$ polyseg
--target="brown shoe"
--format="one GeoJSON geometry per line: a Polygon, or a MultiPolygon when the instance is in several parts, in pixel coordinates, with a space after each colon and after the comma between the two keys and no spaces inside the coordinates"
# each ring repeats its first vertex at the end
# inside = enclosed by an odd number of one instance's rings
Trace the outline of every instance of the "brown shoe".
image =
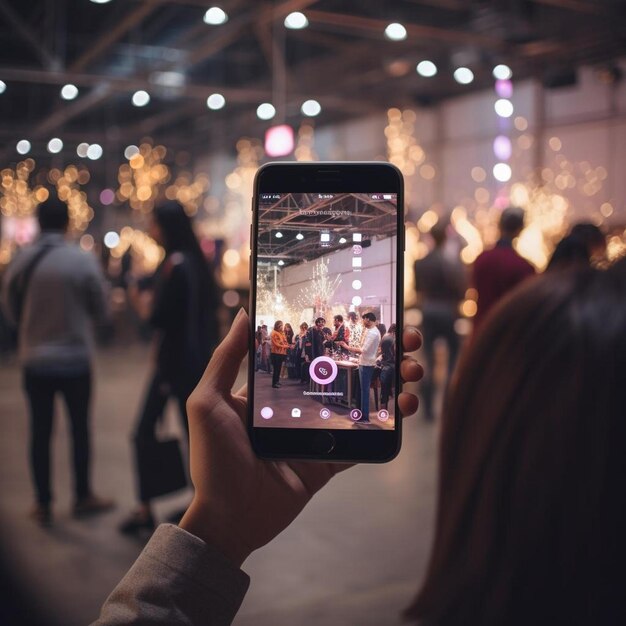
{"type": "Polygon", "coordinates": [[[76,502],[73,511],[73,515],[75,518],[79,518],[101,513],[111,510],[116,506],[112,499],[101,498],[93,495],[90,495],[76,502]]]}

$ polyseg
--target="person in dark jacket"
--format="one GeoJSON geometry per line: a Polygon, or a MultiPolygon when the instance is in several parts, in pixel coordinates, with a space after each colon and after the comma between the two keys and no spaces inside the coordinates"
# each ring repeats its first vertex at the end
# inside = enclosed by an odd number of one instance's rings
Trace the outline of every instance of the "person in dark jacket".
{"type": "MultiPolygon", "coordinates": [[[[155,440],[155,431],[170,396],[176,399],[184,426],[188,431],[186,403],[188,397],[200,378],[218,340],[218,321],[216,315],[218,296],[216,284],[192,228],[192,223],[182,207],[174,201],[155,208],[150,235],[165,248],[166,256],[156,272],[152,304],[148,319],[158,336],[158,350],[154,372],[145,397],[134,436],[137,449],[155,440]]],[[[144,529],[152,530],[155,524],[140,467],[139,493],[140,505],[120,527],[121,532],[131,534],[144,529]]]]}

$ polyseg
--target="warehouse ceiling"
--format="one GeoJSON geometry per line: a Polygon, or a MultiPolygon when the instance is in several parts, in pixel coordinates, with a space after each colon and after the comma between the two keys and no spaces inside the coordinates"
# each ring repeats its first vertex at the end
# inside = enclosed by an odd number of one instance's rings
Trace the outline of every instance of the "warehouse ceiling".
{"type": "Polygon", "coordinates": [[[107,168],[106,154],[148,136],[176,150],[187,150],[193,158],[218,150],[234,150],[234,143],[240,136],[261,137],[269,125],[284,122],[297,126],[303,118],[300,107],[308,98],[317,100],[323,109],[315,121],[317,127],[383,110],[390,106],[429,105],[493,85],[492,68],[502,62],[512,68],[514,80],[535,77],[552,86],[574,82],[576,66],[594,64],[604,80],[620,80],[613,62],[626,52],[626,3],[620,0],[508,0],[504,1],[436,0],[282,0],[268,1],[214,0],[229,16],[222,25],[209,25],[202,19],[212,3],[199,0],[114,0],[102,4],[88,0],[0,1],[0,79],[7,87],[0,95],[0,159],[4,165],[17,160],[16,142],[23,137],[32,142],[31,157],[45,156],[47,141],[53,136],[63,137],[64,150],[75,154],[78,142],[100,143],[106,157],[89,168],[107,168]],[[297,31],[284,28],[284,18],[294,10],[305,13],[309,27],[297,31]],[[460,65],[471,68],[475,78],[469,86],[456,83],[451,73],[460,65]],[[255,111],[261,102],[272,102],[278,111],[272,121],[259,121],[255,111]],[[426,58],[439,68],[436,77],[419,77],[415,65],[426,58]],[[407,38],[395,42],[384,35],[390,22],[402,23],[407,38]],[[227,104],[220,110],[207,109],[208,95],[222,93],[227,104]],[[151,94],[147,106],[135,107],[130,99],[138,89],[151,94]],[[61,99],[60,90],[66,84],[76,85],[79,94],[72,100],[61,99]]]}

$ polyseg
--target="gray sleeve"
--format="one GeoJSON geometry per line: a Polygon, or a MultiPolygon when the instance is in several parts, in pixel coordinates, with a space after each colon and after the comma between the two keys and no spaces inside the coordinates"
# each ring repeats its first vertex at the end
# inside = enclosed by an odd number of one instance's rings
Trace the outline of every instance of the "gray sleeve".
{"type": "Polygon", "coordinates": [[[105,323],[109,318],[109,314],[107,292],[103,275],[100,267],[94,257],[89,254],[81,253],[84,259],[84,265],[86,273],[84,278],[83,285],[87,309],[93,320],[98,323],[105,323]]]}
{"type": "Polygon", "coordinates": [[[3,311],[8,321],[13,325],[17,325],[17,304],[15,301],[15,292],[13,284],[18,274],[18,270],[22,260],[23,255],[18,254],[6,270],[2,281],[1,296],[1,303],[3,311]]]}
{"type": "Polygon", "coordinates": [[[249,577],[217,550],[193,535],[171,524],[162,524],[155,532],[153,536],[129,571],[104,603],[99,617],[91,626],[107,626],[149,624],[175,626],[227,626],[231,624],[242,602],[249,585],[249,577]]]}

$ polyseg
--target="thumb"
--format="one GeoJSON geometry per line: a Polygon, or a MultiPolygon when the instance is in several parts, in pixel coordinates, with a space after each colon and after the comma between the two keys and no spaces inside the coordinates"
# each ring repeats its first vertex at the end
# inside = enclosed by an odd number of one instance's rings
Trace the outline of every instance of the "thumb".
{"type": "Polygon", "coordinates": [[[200,382],[201,386],[207,385],[225,395],[230,393],[237,377],[242,362],[248,352],[249,320],[247,313],[242,307],[235,318],[227,335],[215,350],[200,382]]]}

